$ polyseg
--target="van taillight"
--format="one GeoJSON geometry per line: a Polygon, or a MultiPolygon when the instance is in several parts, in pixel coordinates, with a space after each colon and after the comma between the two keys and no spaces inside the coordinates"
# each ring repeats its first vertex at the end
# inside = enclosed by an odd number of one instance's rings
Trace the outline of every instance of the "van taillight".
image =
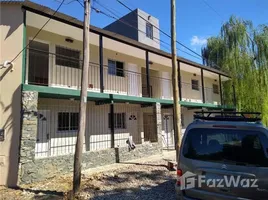
{"type": "Polygon", "coordinates": [[[181,181],[180,178],[182,175],[182,170],[181,169],[177,169],[177,183],[175,184],[180,185],[181,185],[181,181]]]}

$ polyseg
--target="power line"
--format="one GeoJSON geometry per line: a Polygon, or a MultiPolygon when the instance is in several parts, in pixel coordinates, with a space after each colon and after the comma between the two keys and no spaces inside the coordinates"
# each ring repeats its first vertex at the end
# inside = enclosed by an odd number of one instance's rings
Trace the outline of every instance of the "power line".
{"type": "MultiPolygon", "coordinates": [[[[149,23],[155,28],[161,32],[163,34],[170,38],[171,38],[171,36],[165,32],[163,31],[158,27],[152,24],[146,19],[143,17],[139,15],[138,16],[144,20],[149,23]]],[[[203,56],[197,53],[182,43],[178,41],[175,42],[177,43],[193,53],[202,58],[203,58],[203,56]]],[[[116,0],[116,1],[132,12],[133,10],[130,8],[125,4],[119,0],[116,0]]]]}
{"type": "MultiPolygon", "coordinates": [[[[90,7],[97,13],[100,13],[108,17],[119,21],[135,29],[144,34],[146,34],[147,33],[143,31],[130,24],[126,22],[119,18],[122,18],[116,14],[108,8],[96,0],[94,1],[103,8],[110,12],[111,13],[117,17],[115,17],[110,15],[94,7],[90,7]]],[[[166,50],[170,51],[170,44],[158,38],[154,37],[153,38],[154,39],[153,41],[161,45],[160,43],[161,41],[164,48],[164,44],[166,50]]],[[[190,53],[179,48],[177,48],[177,50],[182,52],[197,59],[201,60],[200,56],[198,57],[190,53]]],[[[75,0],[79,2],[82,7],[83,7],[82,3],[78,0],[75,0]]],[[[116,12],[119,12],[115,10],[113,10],[116,12]]]]}
{"type": "MultiPolygon", "coordinates": [[[[146,34],[145,32],[128,23],[123,20],[119,18],[117,18],[103,11],[101,11],[101,10],[94,7],[90,7],[97,13],[100,13],[108,17],[119,21],[130,27],[131,27],[141,32],[142,33],[146,34]]],[[[155,39],[161,42],[164,42],[159,39],[155,37],[152,38],[155,39]]],[[[160,43],[154,40],[152,40],[158,44],[160,44],[160,43]]]]}
{"type": "Polygon", "coordinates": [[[202,0],[207,6],[208,7],[212,10],[214,11],[212,12],[215,12],[221,19],[223,24],[223,18],[219,12],[217,12],[217,10],[212,7],[206,0],[202,0]]]}
{"type": "MultiPolygon", "coordinates": [[[[215,9],[205,0],[202,0],[210,9],[214,11],[214,13],[215,13],[221,18],[222,22],[221,21],[222,25],[224,20],[222,19],[224,19],[222,15],[215,9]]],[[[252,39],[247,31],[246,32],[246,36],[250,39],[252,43],[255,43],[253,39],[252,39]]],[[[234,25],[233,23],[232,25],[234,25]]]]}
{"type": "Polygon", "coordinates": [[[32,40],[30,41],[29,42],[15,57],[11,60],[11,63],[15,61],[24,50],[31,44],[38,35],[49,22],[52,18],[58,11],[61,7],[65,1],[66,0],[62,0],[62,1],[58,7],[54,12],[52,15],[46,22],[38,31],[34,36],[32,40]]]}
{"type": "MultiPolygon", "coordinates": [[[[114,16],[110,16],[110,15],[107,17],[110,17],[116,20],[120,21],[125,24],[145,34],[147,33],[143,31],[139,29],[138,29],[130,24],[126,22],[119,18],[122,18],[108,8],[102,4],[100,3],[96,0],[96,3],[111,13],[117,17],[118,17],[117,20],[114,16]]],[[[170,50],[170,44],[164,41],[159,39],[159,38],[154,37],[152,38],[158,40],[159,42],[157,42],[157,43],[161,45],[162,44],[158,43],[161,42],[164,47],[163,43],[164,44],[166,45],[165,50],[166,48],[169,52],[170,50]]],[[[178,48],[176,49],[184,53],[197,59],[201,59],[201,58],[191,54],[188,52],[178,48]]],[[[98,10],[95,8],[92,9],[98,12],[96,13],[101,13],[107,16],[107,15],[105,14],[108,14],[103,12],[103,11],[98,10]]],[[[116,10],[113,11],[117,12],[116,10]]],[[[153,40],[155,42],[157,41],[153,40]]]]}
{"type": "MultiPolygon", "coordinates": [[[[63,5],[68,5],[78,0],[71,0],[71,1],[63,3],[63,5]]],[[[59,3],[61,3],[63,1],[57,0],[53,0],[59,3]]]]}
{"type": "Polygon", "coordinates": [[[81,5],[84,9],[84,5],[79,1],[81,0],[75,0],[81,5]]]}
{"type": "Polygon", "coordinates": [[[94,1],[100,6],[103,7],[103,8],[117,17],[120,18],[120,15],[119,17],[115,12],[117,12],[118,13],[122,15],[122,13],[120,13],[114,9],[113,10],[116,11],[114,12],[113,13],[112,8],[110,8],[110,9],[106,7],[97,0],[94,1]]]}
{"type": "MultiPolygon", "coordinates": [[[[121,22],[130,27],[131,27],[144,34],[145,34],[147,33],[130,24],[126,22],[119,18],[117,18],[100,10],[93,7],[92,8],[96,13],[100,13],[108,17],[112,18],[121,22]]],[[[160,43],[161,41],[163,43],[162,45],[164,44],[168,46],[168,48],[166,48],[169,52],[170,48],[170,44],[158,38],[154,37],[153,38],[154,39],[153,41],[161,45],[160,43]],[[157,40],[156,42],[155,39],[156,40],[157,40]],[[158,42],[157,42],[158,41],[160,41],[158,42]]],[[[196,58],[198,59],[202,59],[201,58],[191,54],[181,49],[176,49],[186,54],[196,58]]],[[[104,7],[103,5],[102,7],[104,7]]]]}
{"type": "MultiPolygon", "coordinates": [[[[121,19],[120,18],[118,15],[113,12],[108,8],[96,1],[95,2],[105,9],[111,13],[117,17],[115,17],[103,11],[92,6],[91,7],[96,13],[100,13],[106,16],[107,17],[114,19],[123,23],[128,26],[133,28],[145,34],[146,34],[145,32],[126,22],[121,19]]],[[[155,37],[152,37],[155,39],[159,41],[159,42],[158,42],[154,40],[152,40],[158,44],[160,44],[160,42],[165,43],[166,42],[162,41],[159,39],[155,37]]],[[[84,7],[79,0],[75,0],[79,2],[82,7],[84,7]]],[[[169,49],[168,50],[169,52],[169,49]]]]}

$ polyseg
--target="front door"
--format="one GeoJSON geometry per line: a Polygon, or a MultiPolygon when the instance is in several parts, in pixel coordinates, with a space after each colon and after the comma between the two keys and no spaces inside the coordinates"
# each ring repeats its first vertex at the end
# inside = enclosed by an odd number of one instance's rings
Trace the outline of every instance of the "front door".
{"type": "Polygon", "coordinates": [[[132,139],[134,143],[139,144],[141,142],[140,135],[138,133],[138,119],[137,112],[132,112],[128,114],[128,122],[127,126],[130,132],[130,136],[132,136],[132,139]]]}
{"type": "Polygon", "coordinates": [[[49,60],[49,45],[47,44],[35,41],[32,41],[29,46],[29,61],[28,66],[29,64],[28,73],[28,83],[31,84],[48,86],[48,80],[49,60]]]}
{"type": "Polygon", "coordinates": [[[36,142],[35,153],[36,157],[46,157],[50,155],[50,143],[49,145],[50,137],[50,132],[49,134],[50,129],[49,124],[51,123],[50,120],[50,111],[48,110],[42,110],[38,111],[38,122],[37,137],[36,142]]]}
{"type": "Polygon", "coordinates": [[[157,137],[154,119],[153,114],[145,113],[144,113],[143,117],[144,133],[144,141],[157,142],[157,137]]]}
{"type": "Polygon", "coordinates": [[[167,114],[166,113],[163,117],[163,135],[162,133],[163,139],[163,147],[166,148],[173,148],[175,144],[174,141],[174,137],[173,120],[173,115],[167,114]]]}
{"type": "Polygon", "coordinates": [[[128,95],[131,96],[140,96],[141,90],[141,79],[140,75],[138,71],[138,66],[135,64],[128,63],[128,74],[127,72],[128,78],[128,95]]]}

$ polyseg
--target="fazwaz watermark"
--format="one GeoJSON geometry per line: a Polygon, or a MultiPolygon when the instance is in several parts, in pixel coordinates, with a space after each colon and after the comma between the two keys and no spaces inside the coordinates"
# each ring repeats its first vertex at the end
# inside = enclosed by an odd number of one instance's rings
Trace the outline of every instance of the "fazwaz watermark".
{"type": "Polygon", "coordinates": [[[194,188],[198,187],[200,188],[205,185],[206,186],[212,188],[212,187],[221,188],[229,188],[233,187],[246,188],[258,188],[258,187],[257,183],[258,179],[254,179],[244,178],[239,175],[237,176],[229,176],[225,175],[224,174],[222,178],[207,178],[206,175],[198,175],[188,171],[185,173],[179,178],[180,182],[180,189],[182,190],[194,188]]]}

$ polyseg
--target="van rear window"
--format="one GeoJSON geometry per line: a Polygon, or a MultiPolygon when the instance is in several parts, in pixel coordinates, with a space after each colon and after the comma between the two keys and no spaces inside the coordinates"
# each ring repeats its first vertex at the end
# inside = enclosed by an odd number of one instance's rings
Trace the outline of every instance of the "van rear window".
{"type": "Polygon", "coordinates": [[[189,130],[183,148],[183,153],[184,157],[192,159],[207,161],[212,162],[217,162],[234,163],[238,165],[252,165],[257,166],[268,167],[268,160],[265,151],[267,150],[262,146],[261,140],[267,140],[267,137],[263,133],[256,131],[229,129],[215,129],[198,128],[189,130]]]}

